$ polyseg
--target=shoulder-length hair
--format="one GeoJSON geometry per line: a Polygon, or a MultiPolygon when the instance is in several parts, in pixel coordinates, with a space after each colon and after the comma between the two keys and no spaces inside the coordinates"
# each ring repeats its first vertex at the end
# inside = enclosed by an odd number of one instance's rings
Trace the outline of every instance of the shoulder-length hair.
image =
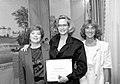
{"type": "Polygon", "coordinates": [[[102,35],[102,31],[98,24],[95,22],[91,22],[93,21],[89,20],[85,22],[85,25],[84,23],[81,29],[80,34],[83,39],[86,39],[85,28],[89,27],[90,26],[94,27],[95,29],[95,33],[94,38],[98,38],[102,35]]]}
{"type": "Polygon", "coordinates": [[[60,15],[58,19],[56,21],[56,25],[58,28],[59,20],[61,19],[65,19],[66,20],[69,27],[69,32],[67,33],[71,34],[75,31],[75,27],[73,23],[69,17],[65,15],[60,15]]]}

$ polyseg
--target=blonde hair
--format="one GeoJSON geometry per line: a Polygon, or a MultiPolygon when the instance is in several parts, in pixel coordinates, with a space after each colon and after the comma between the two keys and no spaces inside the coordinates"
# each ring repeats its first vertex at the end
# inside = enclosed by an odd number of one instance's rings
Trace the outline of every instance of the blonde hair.
{"type": "Polygon", "coordinates": [[[71,20],[70,18],[65,15],[60,15],[58,19],[56,20],[57,28],[58,26],[58,25],[60,19],[65,19],[66,20],[69,27],[69,32],[67,32],[71,34],[75,31],[75,27],[74,24],[71,20]]]}

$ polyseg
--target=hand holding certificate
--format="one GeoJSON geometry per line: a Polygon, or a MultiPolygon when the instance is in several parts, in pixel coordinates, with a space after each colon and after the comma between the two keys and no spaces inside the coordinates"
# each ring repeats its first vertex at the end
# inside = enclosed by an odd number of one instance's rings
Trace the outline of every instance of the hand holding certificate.
{"type": "Polygon", "coordinates": [[[60,76],[66,76],[71,73],[72,73],[72,59],[56,59],[54,60],[47,60],[46,63],[47,79],[47,81],[51,82],[56,81],[58,81],[60,76]]]}

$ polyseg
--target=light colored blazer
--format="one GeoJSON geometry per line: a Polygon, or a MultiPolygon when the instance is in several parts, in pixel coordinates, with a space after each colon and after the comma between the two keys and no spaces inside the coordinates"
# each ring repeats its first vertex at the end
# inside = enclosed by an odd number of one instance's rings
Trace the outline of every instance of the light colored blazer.
{"type": "MultiPolygon", "coordinates": [[[[30,48],[28,48],[28,50],[24,52],[25,51],[20,51],[18,56],[14,57],[14,61],[13,59],[14,62],[13,64],[14,66],[13,65],[14,72],[15,84],[34,84],[34,80],[33,67],[32,59],[31,52],[30,48]],[[24,72],[25,69],[25,74],[24,72]],[[26,77],[25,75],[26,73],[26,77]]],[[[49,59],[49,45],[47,44],[42,43],[42,51],[44,63],[44,67],[45,65],[45,60],[49,59]]],[[[46,78],[45,67],[44,69],[44,77],[46,82],[46,78]]]]}
{"type": "MultiPolygon", "coordinates": [[[[97,38],[97,47],[95,51],[93,51],[94,53],[94,55],[92,59],[93,59],[93,62],[91,62],[91,66],[92,64],[94,66],[93,70],[95,71],[93,71],[95,75],[94,74],[95,78],[94,76],[95,79],[95,82],[93,83],[98,84],[104,84],[104,79],[103,68],[112,68],[111,55],[110,49],[109,48],[109,44],[107,42],[101,41],[100,42],[97,38]]],[[[79,84],[90,84],[86,81],[88,81],[88,78],[91,82],[93,77],[91,76],[88,77],[87,74],[82,78],[80,80],[81,83],[79,84]]],[[[86,55],[88,51],[85,44],[85,41],[83,41],[83,42],[85,46],[86,53],[86,55]]]]}

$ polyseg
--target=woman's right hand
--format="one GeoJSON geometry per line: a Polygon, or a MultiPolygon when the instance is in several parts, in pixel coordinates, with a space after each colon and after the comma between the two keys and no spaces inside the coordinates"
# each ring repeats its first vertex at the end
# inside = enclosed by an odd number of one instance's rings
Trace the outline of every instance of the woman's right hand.
{"type": "Polygon", "coordinates": [[[23,51],[27,51],[27,50],[29,46],[29,44],[27,44],[23,46],[24,47],[19,50],[23,51]]]}

